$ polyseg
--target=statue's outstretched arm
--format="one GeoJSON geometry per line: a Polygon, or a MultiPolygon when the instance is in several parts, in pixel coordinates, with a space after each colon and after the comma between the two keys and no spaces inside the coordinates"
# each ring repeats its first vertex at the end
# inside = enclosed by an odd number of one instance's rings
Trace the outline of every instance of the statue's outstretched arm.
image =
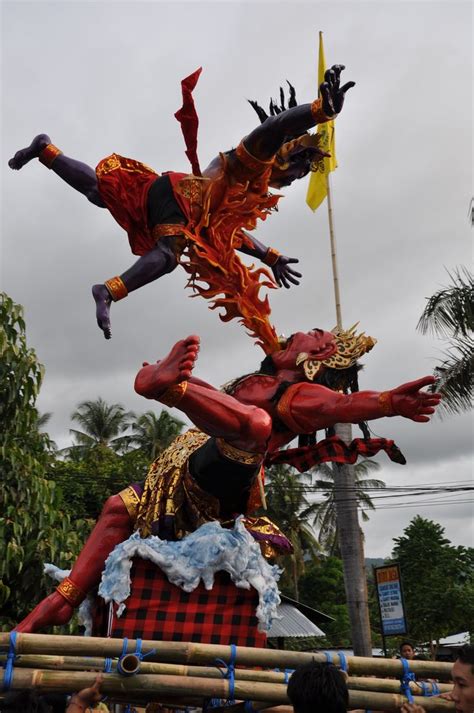
{"type": "Polygon", "coordinates": [[[292,258],[281,254],[276,250],[263,244],[254,237],[245,231],[242,231],[245,237],[245,241],[238,250],[243,253],[259,259],[265,264],[271,268],[277,284],[281,287],[289,288],[291,284],[298,285],[302,274],[292,269],[289,265],[300,262],[297,258],[292,258]]]}
{"type": "Polygon", "coordinates": [[[297,433],[310,433],[316,430],[330,427],[338,423],[358,423],[387,416],[401,416],[417,422],[428,422],[440,401],[440,394],[421,391],[424,386],[431,385],[436,380],[431,375],[384,392],[363,391],[347,395],[333,391],[323,386],[309,383],[299,383],[289,387],[278,404],[278,412],[281,419],[297,433]]]}
{"type": "Polygon", "coordinates": [[[340,75],[345,66],[341,65],[335,65],[325,73],[325,80],[320,86],[320,98],[309,104],[303,104],[283,111],[275,116],[270,116],[244,139],[245,146],[251,155],[260,160],[268,160],[276,153],[288,137],[301,134],[317,124],[325,122],[335,117],[342,110],[346,92],[356,84],[352,81],[340,86],[340,75]]]}

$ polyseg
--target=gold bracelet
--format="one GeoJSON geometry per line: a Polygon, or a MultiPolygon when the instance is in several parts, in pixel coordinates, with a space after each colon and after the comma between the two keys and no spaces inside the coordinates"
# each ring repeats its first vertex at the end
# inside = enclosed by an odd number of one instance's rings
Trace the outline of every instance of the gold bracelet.
{"type": "Polygon", "coordinates": [[[51,170],[52,164],[58,155],[62,154],[62,151],[53,144],[48,144],[41,150],[38,157],[39,161],[49,169],[51,170]]]}
{"type": "Polygon", "coordinates": [[[74,607],[78,607],[87,596],[68,576],[57,586],[56,590],[64,598],[74,607]]]}
{"type": "Polygon", "coordinates": [[[124,298],[128,295],[128,291],[123,281],[119,276],[115,276],[104,283],[113,301],[118,301],[124,298]]]}
{"type": "Polygon", "coordinates": [[[318,98],[311,103],[311,111],[315,124],[325,123],[335,118],[337,114],[330,116],[326,115],[323,109],[322,104],[322,99],[318,98]]]}
{"type": "Polygon", "coordinates": [[[378,398],[379,404],[384,415],[391,416],[395,415],[395,412],[393,408],[392,401],[392,396],[390,391],[386,391],[380,393],[378,398]]]}
{"type": "Polygon", "coordinates": [[[185,395],[188,385],[188,381],[183,381],[167,389],[162,395],[158,397],[158,400],[165,405],[169,407],[173,407],[177,405],[185,395]]]}
{"type": "Polygon", "coordinates": [[[272,268],[277,262],[280,256],[280,254],[276,249],[269,247],[264,257],[262,258],[262,262],[272,268]]]}

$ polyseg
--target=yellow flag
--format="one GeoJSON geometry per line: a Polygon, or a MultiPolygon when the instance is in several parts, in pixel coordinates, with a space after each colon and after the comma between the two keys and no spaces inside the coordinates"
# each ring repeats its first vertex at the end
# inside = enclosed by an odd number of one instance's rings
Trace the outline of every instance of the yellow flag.
{"type": "MultiPolygon", "coordinates": [[[[331,154],[331,158],[321,158],[318,164],[318,170],[311,172],[309,184],[306,199],[308,205],[314,212],[323,201],[327,194],[327,177],[329,173],[337,168],[337,163],[335,149],[335,132],[334,121],[332,120],[318,126],[317,131],[320,137],[320,148],[325,151],[331,154]]],[[[324,76],[326,69],[322,32],[319,32],[319,51],[318,74],[318,88],[324,80],[324,76]]]]}

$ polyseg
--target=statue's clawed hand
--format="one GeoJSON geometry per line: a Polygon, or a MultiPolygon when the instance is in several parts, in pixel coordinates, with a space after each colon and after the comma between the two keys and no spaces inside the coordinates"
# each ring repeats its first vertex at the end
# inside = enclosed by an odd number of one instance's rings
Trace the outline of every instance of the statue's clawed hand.
{"type": "Polygon", "coordinates": [[[339,113],[342,109],[344,102],[346,92],[356,84],[352,81],[348,82],[340,87],[340,78],[341,72],[345,69],[345,65],[334,65],[329,69],[325,71],[325,80],[320,86],[320,92],[322,100],[322,105],[324,113],[328,116],[332,116],[339,113]]]}

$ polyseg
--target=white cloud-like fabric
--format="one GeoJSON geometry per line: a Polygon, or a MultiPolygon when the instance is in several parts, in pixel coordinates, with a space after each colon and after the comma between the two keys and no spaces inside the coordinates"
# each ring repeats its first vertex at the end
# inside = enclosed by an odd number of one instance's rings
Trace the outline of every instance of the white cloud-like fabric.
{"type": "Polygon", "coordinates": [[[132,534],[130,538],[116,546],[107,559],[98,593],[107,602],[113,601],[119,605],[117,615],[121,615],[125,608],[125,601],[130,596],[132,558],[139,557],[151,561],[165,573],[170,582],[188,592],[193,591],[202,581],[206,589],[212,590],[215,572],[226,571],[236,586],[245,589],[255,588],[259,595],[259,602],[256,612],[259,631],[269,632],[273,618],[278,618],[277,611],[280,600],[277,582],[282,571],[275,565],[269,565],[262,555],[260,547],[244,527],[242,519],[238,517],[232,529],[225,529],[217,522],[205,523],[198,529],[181,540],[174,542],[163,540],[156,536],[141,538],[139,533],[132,534]]]}

